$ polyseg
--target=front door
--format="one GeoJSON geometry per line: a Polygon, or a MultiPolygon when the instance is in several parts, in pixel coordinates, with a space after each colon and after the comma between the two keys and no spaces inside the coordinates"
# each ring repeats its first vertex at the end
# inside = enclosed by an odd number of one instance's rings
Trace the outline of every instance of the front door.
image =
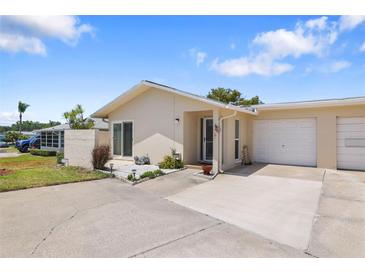
{"type": "Polygon", "coordinates": [[[203,160],[206,161],[212,161],[213,155],[213,119],[211,118],[204,118],[203,121],[204,122],[203,127],[203,160]]]}
{"type": "Polygon", "coordinates": [[[118,123],[113,123],[113,155],[118,156],[130,157],[133,156],[133,123],[129,121],[118,123]]]}

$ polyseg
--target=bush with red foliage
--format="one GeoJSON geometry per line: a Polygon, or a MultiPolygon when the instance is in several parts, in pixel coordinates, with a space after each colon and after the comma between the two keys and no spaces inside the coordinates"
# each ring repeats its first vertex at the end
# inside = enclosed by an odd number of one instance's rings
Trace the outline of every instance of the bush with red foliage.
{"type": "Polygon", "coordinates": [[[102,169],[106,168],[104,167],[107,162],[109,159],[109,154],[110,150],[109,146],[105,145],[101,145],[94,148],[92,152],[92,162],[94,169],[102,169]]]}

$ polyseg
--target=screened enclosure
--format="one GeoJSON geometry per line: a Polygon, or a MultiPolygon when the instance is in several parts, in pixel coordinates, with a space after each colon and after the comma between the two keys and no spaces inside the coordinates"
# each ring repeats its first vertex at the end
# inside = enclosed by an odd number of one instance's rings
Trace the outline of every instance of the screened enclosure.
{"type": "Polygon", "coordinates": [[[42,131],[40,132],[41,136],[41,149],[51,150],[62,151],[64,148],[64,130],[50,130],[48,131],[42,131]]]}

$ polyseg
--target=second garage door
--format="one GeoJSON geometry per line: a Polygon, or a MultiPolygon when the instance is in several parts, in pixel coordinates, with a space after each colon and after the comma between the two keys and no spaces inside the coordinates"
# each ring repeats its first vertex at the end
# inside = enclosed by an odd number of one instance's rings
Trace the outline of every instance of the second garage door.
{"type": "Polygon", "coordinates": [[[337,167],[340,169],[365,170],[365,117],[356,117],[350,118],[338,117],[337,120],[337,167]]]}
{"type": "Polygon", "coordinates": [[[316,118],[307,118],[305,119],[286,119],[264,120],[255,120],[253,126],[253,160],[256,162],[295,165],[312,166],[316,166],[316,118]]]}

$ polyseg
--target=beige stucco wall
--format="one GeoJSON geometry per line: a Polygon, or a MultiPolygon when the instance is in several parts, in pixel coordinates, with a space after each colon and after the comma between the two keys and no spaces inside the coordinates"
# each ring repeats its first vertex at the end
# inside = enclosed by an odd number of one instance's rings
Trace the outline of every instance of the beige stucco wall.
{"type": "Polygon", "coordinates": [[[337,167],[336,150],[336,121],[337,117],[354,117],[365,116],[365,106],[360,105],[358,106],[345,106],[333,107],[311,108],[300,109],[282,110],[271,110],[269,111],[259,110],[259,115],[256,117],[251,117],[248,121],[248,138],[249,150],[252,156],[252,124],[254,119],[273,119],[308,118],[316,118],[317,124],[317,167],[334,169],[337,167]]]}
{"type": "MultiPolygon", "coordinates": [[[[177,152],[182,154],[185,163],[196,163],[200,158],[200,117],[214,117],[214,123],[218,124],[219,118],[233,113],[232,110],[219,108],[199,101],[158,89],[151,88],[110,113],[108,117],[110,122],[109,141],[112,150],[112,127],[114,122],[133,121],[133,156],[149,155],[152,163],[156,164],[162,160],[164,155],[170,154],[171,148],[175,148],[177,152]],[[181,121],[178,123],[174,122],[177,117],[181,121]]],[[[249,153],[252,159],[252,124],[254,119],[278,119],[301,118],[316,118],[317,124],[317,167],[336,168],[336,117],[348,117],[365,116],[365,106],[344,106],[338,107],[307,108],[286,110],[259,110],[258,116],[238,112],[236,116],[225,120],[223,136],[223,170],[240,163],[234,159],[234,119],[240,119],[240,152],[244,144],[248,145],[249,153]]],[[[213,162],[216,166],[217,155],[218,135],[214,130],[214,145],[213,162]]]]}
{"type": "Polygon", "coordinates": [[[88,130],[69,130],[65,131],[65,135],[64,158],[68,160],[68,164],[71,166],[77,166],[89,169],[93,169],[92,162],[92,151],[96,146],[101,145],[109,145],[109,140],[110,140],[108,131],[100,131],[96,129],[90,129],[88,130]]]}
{"type": "Polygon", "coordinates": [[[185,128],[185,135],[184,132],[184,125],[190,124],[195,118],[184,115],[185,112],[202,111],[213,110],[212,106],[207,104],[165,91],[152,88],[138,96],[109,114],[110,130],[110,138],[112,138],[112,127],[114,122],[129,121],[133,121],[134,136],[133,139],[133,156],[140,156],[148,154],[152,163],[156,164],[162,160],[163,156],[171,153],[171,148],[175,148],[179,154],[181,153],[185,161],[193,158],[192,154],[197,152],[195,146],[190,140],[197,140],[195,128],[185,128]],[[184,142],[185,137],[187,147],[192,148],[189,150],[184,150],[183,146],[184,142]],[[180,119],[180,123],[175,123],[176,118],[180,119]]]}
{"type": "MultiPolygon", "coordinates": [[[[196,164],[200,159],[200,119],[204,117],[214,117],[214,124],[219,124],[218,118],[232,114],[234,111],[226,109],[220,109],[208,104],[158,89],[151,88],[109,114],[110,130],[110,143],[112,144],[113,123],[125,121],[133,121],[134,134],[133,141],[133,156],[140,156],[148,154],[152,163],[156,164],[162,160],[164,155],[170,154],[171,148],[175,148],[177,152],[182,154],[184,162],[188,164],[196,164]],[[178,124],[174,123],[176,118],[181,119],[178,124]]],[[[225,121],[226,125],[224,135],[224,146],[223,150],[225,162],[222,168],[228,168],[240,163],[234,159],[234,119],[240,119],[240,151],[243,145],[247,144],[247,126],[248,114],[238,112],[236,116],[225,121]]],[[[218,151],[218,133],[214,131],[213,167],[217,167],[218,151]]],[[[114,158],[126,159],[123,156],[114,158]]]]}

